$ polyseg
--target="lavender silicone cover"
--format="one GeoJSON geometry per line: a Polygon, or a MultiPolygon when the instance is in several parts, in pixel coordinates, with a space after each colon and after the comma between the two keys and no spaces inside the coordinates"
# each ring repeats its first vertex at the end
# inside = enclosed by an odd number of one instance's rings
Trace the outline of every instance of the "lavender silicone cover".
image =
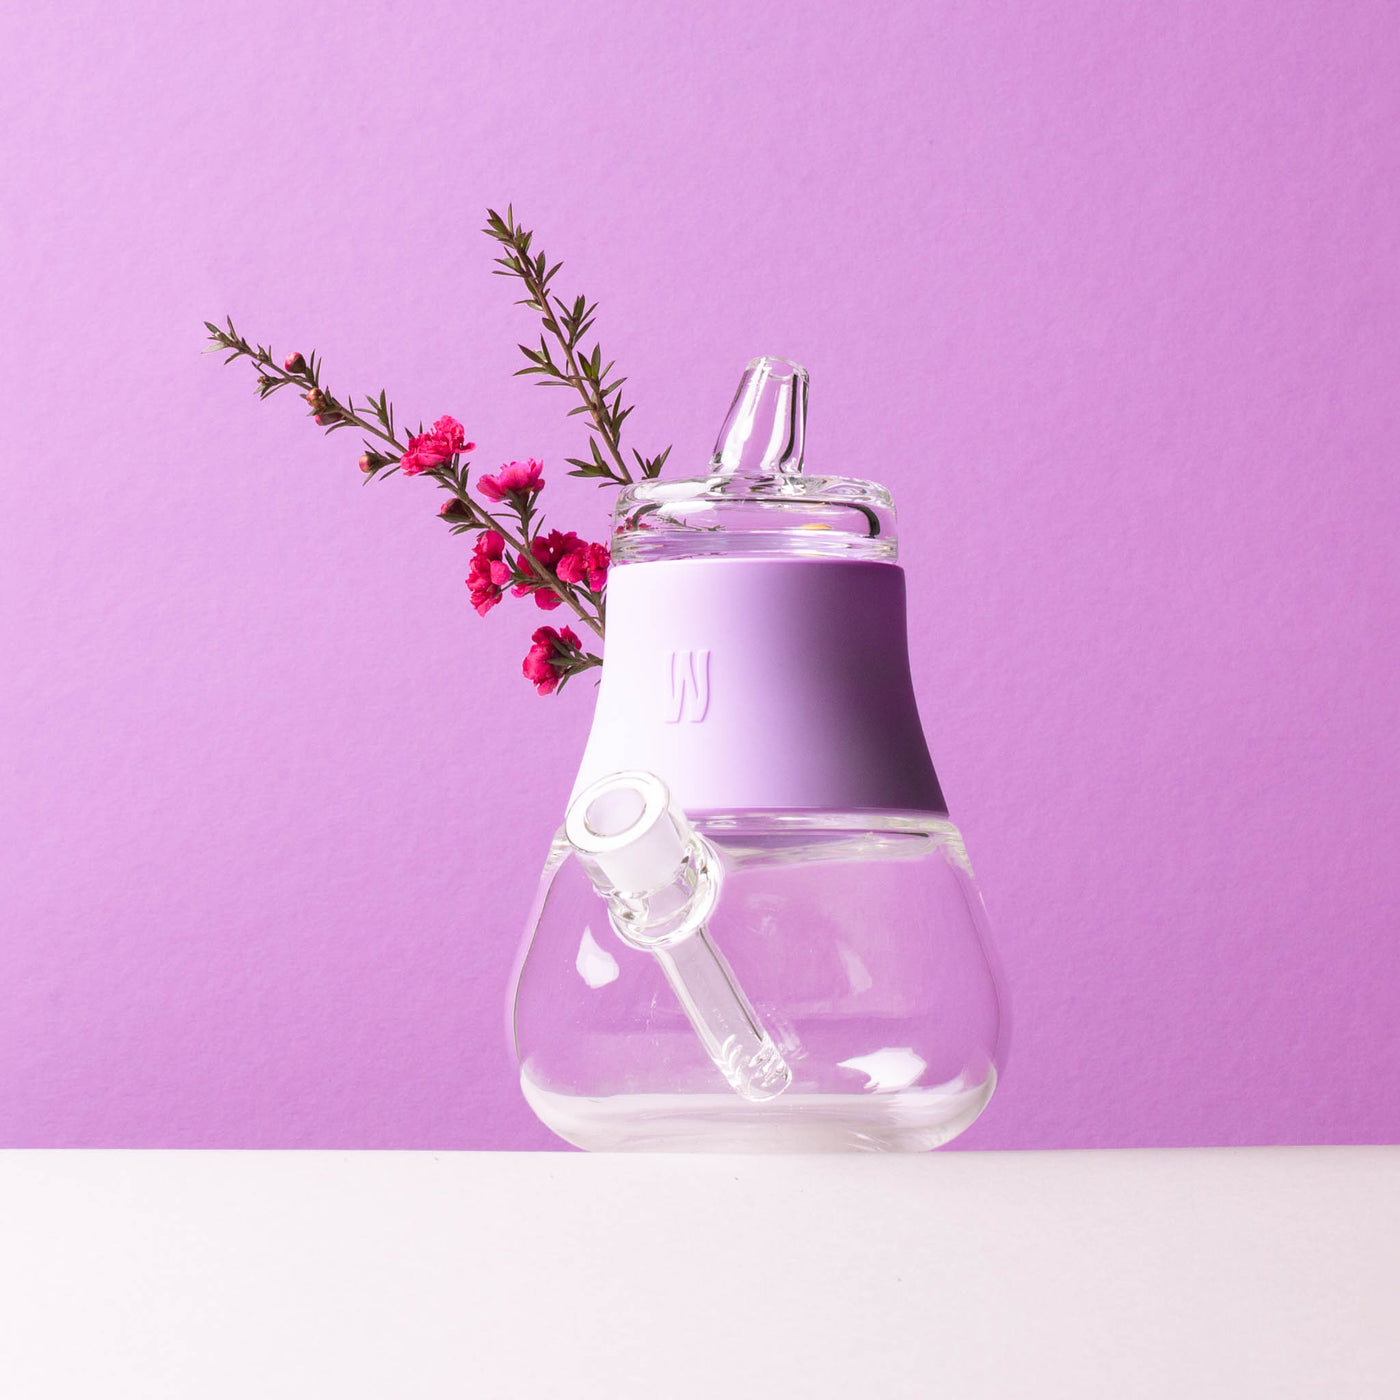
{"type": "Polygon", "coordinates": [[[946,808],[920,724],[909,668],[904,573],[896,564],[839,559],[697,558],[626,563],[610,570],[607,600],[607,647],[595,717],[574,792],[610,772],[643,768],[661,775],[681,808],[690,813],[771,810],[901,810],[943,814],[946,808]]]}

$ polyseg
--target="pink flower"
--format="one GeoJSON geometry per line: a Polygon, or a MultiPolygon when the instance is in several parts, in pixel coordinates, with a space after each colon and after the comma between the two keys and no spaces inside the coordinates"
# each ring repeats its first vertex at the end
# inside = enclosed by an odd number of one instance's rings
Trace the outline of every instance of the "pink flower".
{"type": "MultiPolygon", "coordinates": [[[[553,572],[557,562],[575,548],[582,547],[583,543],[575,533],[553,530],[547,535],[536,536],[529,544],[530,555],[549,572],[553,572]]],[[[542,610],[552,610],[560,606],[563,600],[544,580],[531,573],[525,582],[519,584],[511,590],[516,597],[533,593],[537,606],[542,610]]]]}
{"type": "Polygon", "coordinates": [[[531,544],[531,552],[536,559],[547,567],[552,568],[569,552],[583,546],[583,542],[576,533],[553,530],[547,535],[537,535],[531,544]]]}
{"type": "Polygon", "coordinates": [[[564,583],[579,584],[587,580],[587,586],[594,593],[600,592],[605,585],[610,559],[609,549],[601,544],[585,544],[581,542],[560,558],[556,568],[557,575],[564,583]]]}
{"type": "Polygon", "coordinates": [[[558,631],[548,626],[537,629],[532,635],[532,645],[522,664],[522,672],[527,680],[534,684],[539,695],[544,696],[551,694],[569,671],[567,663],[569,650],[578,651],[581,645],[578,636],[567,626],[558,631]]]}
{"type": "Polygon", "coordinates": [[[473,450],[476,444],[466,442],[463,426],[451,416],[444,416],[435,421],[431,429],[411,437],[400,461],[400,467],[405,475],[418,475],[438,467],[458,453],[473,450]]]}
{"type": "MultiPolygon", "coordinates": [[[[610,561],[609,551],[604,545],[584,542],[576,533],[554,530],[545,535],[538,536],[531,542],[530,551],[534,558],[564,582],[577,585],[586,581],[588,588],[595,593],[603,590],[610,561]]],[[[512,590],[517,597],[533,593],[537,606],[544,610],[551,610],[559,606],[563,600],[541,580],[531,579],[518,585],[512,590]]]]}
{"type": "Polygon", "coordinates": [[[512,577],[513,571],[504,551],[504,539],[497,531],[489,530],[479,535],[474,547],[472,561],[466,582],[471,591],[471,602],[478,615],[484,617],[503,597],[502,585],[512,577]]]}
{"type": "Polygon", "coordinates": [[[512,589],[512,594],[518,598],[533,594],[537,606],[542,610],[550,611],[560,606],[563,600],[561,596],[540,580],[517,584],[512,589]]]}
{"type": "Polygon", "coordinates": [[[477,482],[477,488],[487,499],[498,502],[511,495],[518,503],[543,489],[545,484],[542,474],[542,463],[530,458],[526,463],[515,461],[505,464],[495,476],[481,476],[477,482]]]}
{"type": "Polygon", "coordinates": [[[590,545],[588,569],[589,585],[594,592],[601,592],[605,585],[610,566],[610,549],[602,544],[590,545]]]}
{"type": "Polygon", "coordinates": [[[304,358],[300,352],[295,352],[284,360],[284,370],[288,373],[298,373],[306,368],[304,358]]]}

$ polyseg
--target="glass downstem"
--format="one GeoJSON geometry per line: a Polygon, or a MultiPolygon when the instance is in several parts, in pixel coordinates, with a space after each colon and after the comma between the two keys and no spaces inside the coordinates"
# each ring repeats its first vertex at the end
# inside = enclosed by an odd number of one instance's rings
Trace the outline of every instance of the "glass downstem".
{"type": "Polygon", "coordinates": [[[712,1061],[737,1093],[751,1101],[765,1101],[782,1093],[791,1082],[791,1071],[739,987],[729,967],[703,927],[677,942],[656,948],[653,954],[712,1061]]]}
{"type": "Polygon", "coordinates": [[[611,924],[622,942],[654,956],[709,1057],[736,1093],[754,1102],[774,1098],[791,1084],[792,1072],[709,934],[707,924],[718,900],[723,871],[717,855],[672,803],[666,785],[653,774],[639,771],[613,774],[589,786],[571,804],[565,822],[566,836],[608,907],[611,924]]]}

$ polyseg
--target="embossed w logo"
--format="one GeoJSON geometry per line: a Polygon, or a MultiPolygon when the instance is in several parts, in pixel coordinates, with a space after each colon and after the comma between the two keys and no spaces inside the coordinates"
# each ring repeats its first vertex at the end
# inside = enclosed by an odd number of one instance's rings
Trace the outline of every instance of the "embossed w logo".
{"type": "Polygon", "coordinates": [[[710,696],[709,677],[710,650],[706,649],[662,652],[669,680],[669,708],[665,717],[667,723],[679,723],[684,717],[693,723],[703,722],[707,714],[710,696]]]}

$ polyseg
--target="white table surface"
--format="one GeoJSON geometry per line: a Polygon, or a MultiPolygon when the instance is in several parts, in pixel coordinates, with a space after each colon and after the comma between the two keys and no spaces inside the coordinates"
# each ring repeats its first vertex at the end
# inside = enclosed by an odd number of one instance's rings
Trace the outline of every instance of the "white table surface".
{"type": "Polygon", "coordinates": [[[550,1397],[999,1397],[1400,1397],[1400,1147],[777,1158],[367,1153],[0,1152],[0,1393],[7,1397],[178,1397],[182,1400],[376,1397],[550,1397]]]}

